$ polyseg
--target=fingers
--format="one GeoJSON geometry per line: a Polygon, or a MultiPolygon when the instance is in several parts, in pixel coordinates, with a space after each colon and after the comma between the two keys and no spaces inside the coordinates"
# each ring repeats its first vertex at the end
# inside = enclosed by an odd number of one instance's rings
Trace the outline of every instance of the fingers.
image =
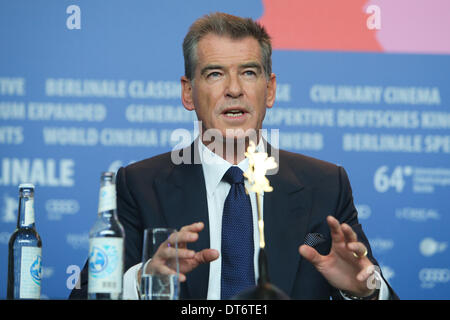
{"type": "Polygon", "coordinates": [[[357,235],[349,225],[345,223],[344,223],[340,225],[346,242],[356,242],[357,240],[357,235]]]}
{"type": "Polygon", "coordinates": [[[169,239],[163,243],[158,251],[158,256],[163,259],[169,259],[174,258],[177,253],[180,259],[190,259],[195,257],[195,251],[187,249],[185,243],[191,243],[197,241],[199,237],[198,232],[204,229],[204,225],[202,222],[198,222],[182,227],[179,231],[174,233],[170,235],[169,239]],[[175,248],[177,243],[178,251],[175,248]]]}
{"type": "Polygon", "coordinates": [[[353,252],[356,258],[361,258],[367,256],[367,250],[366,246],[362,243],[358,242],[357,235],[352,228],[348,224],[344,223],[340,224],[338,220],[332,216],[328,216],[327,219],[328,224],[329,224],[333,241],[340,242],[344,241],[348,249],[353,252]]]}
{"type": "Polygon", "coordinates": [[[315,266],[318,266],[322,261],[324,257],[318,253],[315,249],[307,245],[301,245],[299,248],[299,252],[301,255],[315,266]]]}
{"type": "Polygon", "coordinates": [[[190,225],[182,227],[179,232],[177,232],[171,235],[168,240],[171,245],[175,245],[176,240],[177,241],[179,245],[179,247],[183,247],[185,243],[191,243],[197,241],[199,236],[198,232],[202,231],[205,225],[201,222],[197,222],[199,223],[194,223],[190,225]]]}
{"type": "Polygon", "coordinates": [[[347,244],[355,242],[357,242],[357,235],[352,228],[348,224],[344,223],[340,224],[338,220],[332,216],[328,216],[327,218],[327,222],[330,228],[331,234],[331,235],[333,242],[346,242],[347,244]]]}
{"type": "Polygon", "coordinates": [[[217,250],[211,249],[205,249],[195,254],[195,259],[196,259],[198,263],[208,263],[213,261],[219,258],[219,253],[217,250]]]}
{"type": "Polygon", "coordinates": [[[172,269],[164,264],[156,262],[155,260],[152,260],[145,264],[145,268],[144,273],[149,274],[167,275],[176,274],[175,270],[172,269]]]}
{"type": "Polygon", "coordinates": [[[357,280],[363,282],[363,281],[372,280],[372,282],[376,282],[375,283],[381,279],[379,274],[376,274],[377,268],[377,266],[371,264],[366,267],[360,272],[359,272],[357,276],[357,280]],[[368,278],[373,277],[370,279],[368,278]]]}
{"type": "Polygon", "coordinates": [[[180,232],[184,231],[193,232],[201,232],[199,231],[203,230],[204,226],[203,222],[197,222],[190,225],[185,226],[180,229],[180,232]]]}
{"type": "Polygon", "coordinates": [[[195,255],[195,251],[187,249],[181,248],[177,249],[174,247],[167,247],[163,249],[161,249],[158,253],[158,258],[168,260],[166,259],[171,259],[175,258],[177,254],[180,259],[189,259],[194,257],[195,255]]]}
{"type": "Polygon", "coordinates": [[[154,260],[160,262],[166,266],[164,266],[157,264],[157,268],[166,272],[173,272],[174,268],[168,267],[173,259],[178,255],[180,266],[179,280],[182,282],[186,281],[186,277],[185,273],[189,272],[200,264],[204,263],[208,263],[215,260],[219,257],[219,251],[212,249],[207,249],[197,252],[187,249],[186,244],[197,241],[199,237],[198,233],[204,229],[204,225],[201,221],[187,226],[182,227],[179,231],[171,235],[168,240],[164,242],[165,246],[159,249],[157,253],[157,258],[155,254],[154,260]],[[177,249],[175,245],[175,244],[177,244],[177,249]]]}
{"type": "Polygon", "coordinates": [[[205,249],[201,251],[196,253],[195,251],[186,249],[180,249],[176,250],[175,248],[166,248],[160,252],[158,258],[165,260],[169,260],[175,258],[177,254],[179,259],[190,259],[194,258],[198,264],[203,263],[208,263],[218,259],[219,255],[218,251],[214,249],[205,249]]]}
{"type": "Polygon", "coordinates": [[[347,244],[348,249],[352,251],[357,258],[361,258],[366,256],[367,254],[367,249],[365,245],[363,243],[359,242],[352,242],[347,244]]]}
{"type": "Polygon", "coordinates": [[[340,224],[338,220],[332,216],[328,216],[327,218],[327,222],[330,228],[331,237],[333,242],[341,242],[345,241],[345,236],[340,224]]]}

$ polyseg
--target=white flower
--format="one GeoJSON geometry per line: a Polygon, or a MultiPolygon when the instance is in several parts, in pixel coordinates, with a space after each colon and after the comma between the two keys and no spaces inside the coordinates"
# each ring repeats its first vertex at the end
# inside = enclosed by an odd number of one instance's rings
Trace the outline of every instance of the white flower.
{"type": "Polygon", "coordinates": [[[267,170],[273,169],[277,167],[274,157],[268,157],[268,154],[264,152],[256,152],[256,147],[253,141],[250,141],[249,146],[245,155],[249,160],[249,168],[244,173],[244,175],[248,180],[251,186],[250,190],[260,194],[264,191],[265,192],[270,192],[274,189],[270,186],[269,181],[266,177],[267,170]]]}

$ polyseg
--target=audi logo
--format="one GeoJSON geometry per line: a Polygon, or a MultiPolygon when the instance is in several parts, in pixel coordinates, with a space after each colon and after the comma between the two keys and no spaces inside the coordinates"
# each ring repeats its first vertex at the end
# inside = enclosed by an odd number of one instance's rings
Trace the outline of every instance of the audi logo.
{"type": "Polygon", "coordinates": [[[423,282],[444,283],[450,281],[450,269],[427,268],[426,268],[423,269],[419,271],[419,279],[423,282]]]}
{"type": "Polygon", "coordinates": [[[45,205],[47,212],[55,214],[55,213],[62,214],[74,214],[79,211],[80,207],[78,201],[73,199],[51,199],[46,201],[46,205],[45,205]]]}

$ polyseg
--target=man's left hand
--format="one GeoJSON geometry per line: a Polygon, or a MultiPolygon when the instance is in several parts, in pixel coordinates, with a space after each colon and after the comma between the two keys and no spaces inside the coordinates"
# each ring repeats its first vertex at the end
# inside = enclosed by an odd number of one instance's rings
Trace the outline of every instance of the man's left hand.
{"type": "Polygon", "coordinates": [[[374,266],[370,260],[366,257],[367,253],[367,249],[363,243],[357,241],[357,235],[347,223],[340,224],[338,220],[331,216],[327,216],[327,222],[331,230],[332,245],[329,254],[325,256],[320,254],[313,248],[307,245],[301,245],[298,250],[302,256],[313,264],[318,271],[323,275],[332,286],[342,291],[346,291],[355,296],[363,297],[371,295],[374,291],[368,284],[368,280],[374,271],[374,266]]]}

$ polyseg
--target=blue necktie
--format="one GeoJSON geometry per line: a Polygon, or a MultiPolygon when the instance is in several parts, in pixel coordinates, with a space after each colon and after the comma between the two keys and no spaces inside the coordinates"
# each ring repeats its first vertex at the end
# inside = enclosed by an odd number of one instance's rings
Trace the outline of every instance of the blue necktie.
{"type": "Polygon", "coordinates": [[[231,184],[231,188],[225,201],[222,220],[221,254],[222,258],[221,285],[221,299],[228,299],[248,288],[255,285],[254,264],[253,218],[252,217],[252,209],[250,199],[246,193],[244,184],[243,171],[236,166],[231,166],[222,179],[231,184]]]}

